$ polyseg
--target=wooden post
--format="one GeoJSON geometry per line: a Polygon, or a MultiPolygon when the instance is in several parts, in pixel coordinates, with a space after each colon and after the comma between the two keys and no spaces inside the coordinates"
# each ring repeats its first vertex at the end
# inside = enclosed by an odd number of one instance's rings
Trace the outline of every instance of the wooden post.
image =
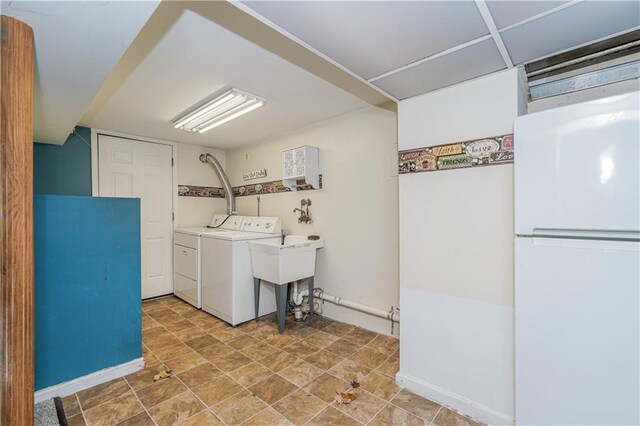
{"type": "Polygon", "coordinates": [[[34,364],[33,233],[33,31],[25,22],[1,15],[0,146],[0,189],[2,198],[0,228],[2,235],[1,243],[2,269],[0,276],[0,320],[2,344],[0,348],[0,425],[32,425],[34,415],[34,364]]]}

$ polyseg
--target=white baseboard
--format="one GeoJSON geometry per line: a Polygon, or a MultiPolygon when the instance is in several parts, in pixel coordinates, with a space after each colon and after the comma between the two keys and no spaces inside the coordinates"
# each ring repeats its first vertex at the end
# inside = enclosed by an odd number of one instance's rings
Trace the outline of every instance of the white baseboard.
{"type": "Polygon", "coordinates": [[[94,386],[135,372],[144,368],[144,362],[143,358],[138,358],[128,362],[108,368],[65,382],[45,388],[35,392],[35,403],[50,399],[56,397],[63,397],[71,394],[94,386]]]}
{"type": "Polygon", "coordinates": [[[399,372],[396,376],[396,380],[398,385],[411,391],[416,394],[450,408],[462,414],[489,425],[514,425],[514,419],[509,415],[495,411],[488,407],[451,392],[412,376],[399,372]]]}

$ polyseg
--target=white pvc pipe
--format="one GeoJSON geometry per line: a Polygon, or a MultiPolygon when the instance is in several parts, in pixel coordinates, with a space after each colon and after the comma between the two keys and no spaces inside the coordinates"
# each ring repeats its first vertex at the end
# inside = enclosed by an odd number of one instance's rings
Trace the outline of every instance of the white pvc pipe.
{"type": "Polygon", "coordinates": [[[347,307],[379,317],[388,319],[394,322],[400,322],[400,317],[399,312],[392,310],[386,311],[368,306],[325,293],[322,289],[316,289],[314,292],[314,297],[339,305],[347,307]]]}

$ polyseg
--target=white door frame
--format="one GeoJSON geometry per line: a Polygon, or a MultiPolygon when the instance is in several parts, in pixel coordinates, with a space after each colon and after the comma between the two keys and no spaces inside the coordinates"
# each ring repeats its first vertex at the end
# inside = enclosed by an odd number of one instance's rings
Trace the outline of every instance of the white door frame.
{"type": "Polygon", "coordinates": [[[150,143],[172,146],[173,167],[172,168],[172,200],[174,217],[173,220],[173,228],[176,229],[177,225],[178,210],[177,157],[177,152],[178,148],[176,142],[162,140],[106,130],[91,128],[91,174],[92,196],[99,197],[99,185],[98,178],[99,174],[98,151],[98,135],[110,136],[150,143]]]}

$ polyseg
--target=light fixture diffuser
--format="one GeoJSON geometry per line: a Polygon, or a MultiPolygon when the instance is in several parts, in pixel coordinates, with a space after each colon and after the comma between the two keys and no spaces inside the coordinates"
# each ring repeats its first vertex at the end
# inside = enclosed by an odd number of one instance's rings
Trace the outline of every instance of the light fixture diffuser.
{"type": "Polygon", "coordinates": [[[175,128],[190,132],[203,133],[214,128],[243,115],[265,104],[266,100],[257,96],[236,88],[231,88],[213,99],[183,115],[176,119],[173,123],[175,128]]]}

